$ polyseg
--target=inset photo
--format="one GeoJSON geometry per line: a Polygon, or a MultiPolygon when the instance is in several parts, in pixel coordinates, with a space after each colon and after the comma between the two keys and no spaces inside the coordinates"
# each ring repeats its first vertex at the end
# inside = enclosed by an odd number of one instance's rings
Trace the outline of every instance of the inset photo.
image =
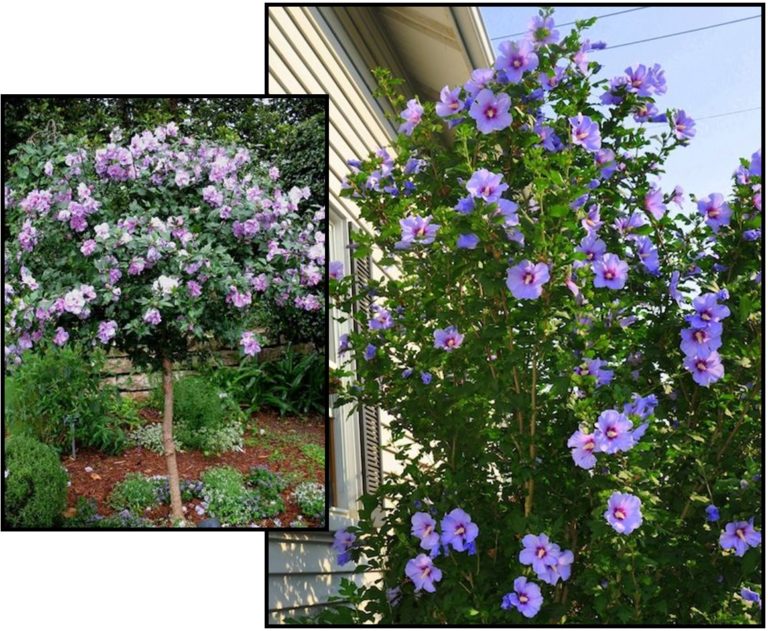
{"type": "Polygon", "coordinates": [[[762,193],[764,5],[587,5],[277,4],[266,5],[268,89],[273,94],[328,93],[330,98],[329,306],[331,533],[268,533],[265,625],[358,626],[758,626],[763,624],[764,548],[764,257],[762,193]]]}
{"type": "Polygon", "coordinates": [[[4,342],[2,486],[4,530],[115,529],[327,529],[326,448],[327,370],[326,245],[328,97],[324,96],[2,96],[4,342]]]}

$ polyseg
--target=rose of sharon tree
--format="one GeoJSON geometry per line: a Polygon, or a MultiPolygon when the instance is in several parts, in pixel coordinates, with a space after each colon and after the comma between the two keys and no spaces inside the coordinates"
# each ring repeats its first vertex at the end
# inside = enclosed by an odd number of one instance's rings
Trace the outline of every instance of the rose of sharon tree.
{"type": "Polygon", "coordinates": [[[310,311],[324,309],[324,209],[299,213],[300,205],[307,204],[308,189],[280,190],[278,169],[256,162],[246,149],[208,144],[185,136],[176,124],[171,123],[123,140],[121,130],[113,130],[109,146],[96,148],[68,139],[45,145],[26,144],[17,151],[4,197],[10,238],[5,245],[6,366],[23,362],[23,352],[47,344],[62,346],[77,340],[96,346],[114,346],[127,352],[136,364],[163,370],[165,391],[163,434],[171,491],[173,518],[183,518],[172,430],[173,389],[172,376],[173,362],[186,358],[192,346],[213,341],[240,347],[245,355],[254,356],[261,350],[256,318],[256,305],[289,304],[310,311]]]}
{"type": "MultiPolygon", "coordinates": [[[[337,271],[329,283],[337,304],[360,324],[341,344],[353,366],[338,372],[348,383],[338,402],[379,406],[390,413],[393,440],[412,439],[416,445],[399,453],[403,473],[389,476],[374,495],[364,497],[360,525],[336,535],[339,562],[378,572],[368,588],[344,582],[341,597],[356,607],[333,606],[319,616],[326,621],[429,623],[686,623],[756,621],[761,617],[754,600],[738,595],[761,584],[761,231],[761,153],[737,165],[733,190],[691,195],[661,187],[658,178],[671,151],[688,145],[695,152],[695,123],[682,109],[659,112],[653,98],[668,90],[663,69],[655,63],[632,65],[620,77],[601,79],[589,52],[604,45],[581,38],[589,20],[564,37],[555,31],[549,11],[534,18],[526,40],[504,44],[493,68],[476,69],[463,87],[445,87],[437,104],[409,101],[395,148],[353,163],[347,191],[377,232],[355,236],[354,257],[381,252],[380,265],[397,267],[399,276],[360,286],[337,271]],[[375,299],[371,310],[355,307],[359,297],[375,299]]],[[[391,78],[380,73],[381,92],[402,108],[391,78]]]]}

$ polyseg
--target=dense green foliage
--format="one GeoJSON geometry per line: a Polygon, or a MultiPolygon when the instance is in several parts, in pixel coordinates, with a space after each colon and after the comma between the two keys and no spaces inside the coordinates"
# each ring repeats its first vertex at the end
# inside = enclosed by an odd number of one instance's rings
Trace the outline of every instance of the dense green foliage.
{"type": "Polygon", "coordinates": [[[4,522],[14,528],[49,528],[58,524],[66,504],[68,475],[59,462],[58,454],[53,448],[40,442],[31,436],[15,435],[5,440],[5,474],[3,512],[4,522]]]}
{"type": "Polygon", "coordinates": [[[278,493],[273,492],[270,486],[264,486],[259,478],[257,490],[246,486],[244,476],[232,467],[224,466],[206,470],[201,476],[203,484],[203,494],[208,514],[220,520],[224,525],[235,526],[247,526],[257,520],[275,516],[284,510],[284,504],[278,493]]]}
{"type": "Polygon", "coordinates": [[[140,516],[147,509],[155,505],[157,501],[156,484],[150,479],[139,473],[129,473],[122,481],[115,485],[110,495],[109,502],[112,508],[118,511],[127,510],[140,516]]]}
{"type": "MultiPolygon", "coordinates": [[[[482,133],[465,111],[453,116],[449,142],[445,143],[446,125],[429,102],[411,136],[399,135],[389,161],[379,151],[350,174],[348,191],[377,233],[355,235],[354,258],[382,252],[381,266],[395,266],[400,274],[353,289],[350,276],[330,283],[339,308],[360,325],[347,341],[355,364],[336,373],[345,383],[336,403],[380,407],[390,413],[393,442],[413,438],[417,446],[397,451],[403,474],[389,476],[374,495],[362,497],[363,511],[349,553],[360,569],[382,573],[368,588],[345,584],[341,597],[354,607],[331,608],[320,615],[321,622],[420,624],[520,624],[530,621],[514,608],[501,607],[517,576],[539,582],[544,600],[531,622],[541,624],[730,624],[758,622],[761,611],[738,596],[741,587],[755,588],[762,583],[762,549],[753,546],[740,557],[718,545],[726,523],[754,518],[754,528],[762,529],[761,240],[744,236],[761,227],[759,172],[746,175],[747,159],[727,201],[733,213],[716,233],[690,202],[710,194],[704,190],[681,200],[682,212],[651,213],[645,200],[671,151],[690,142],[677,131],[672,110],[653,123],[636,125],[631,116],[654,99],[619,87],[619,102],[604,108],[591,92],[609,83],[592,75],[600,68],[595,61],[580,69],[572,58],[584,51],[580,33],[593,22],[585,20],[559,42],[538,48],[538,68],[517,82],[488,80],[486,87],[511,97],[510,123],[494,133],[482,133]],[[694,381],[678,345],[694,295],[711,293],[729,307],[719,351],[726,373],[705,386],[694,381]],[[457,506],[467,512],[480,531],[469,552],[437,550],[433,563],[443,573],[433,593],[417,590],[407,563],[425,551],[411,531],[414,513],[430,513],[438,523],[457,506]],[[648,430],[619,453],[597,453],[596,467],[577,467],[567,444],[574,432],[588,433],[604,410],[623,410],[635,394],[659,400],[656,409],[644,417],[648,430]],[[541,533],[574,554],[571,577],[548,586],[519,561],[524,535],[541,533]],[[576,248],[584,236],[597,228],[607,250],[628,261],[628,276],[624,287],[598,286],[596,270],[576,248]],[[456,212],[457,202],[467,196],[469,180],[482,168],[500,176],[509,189],[502,196],[518,207],[504,217],[496,203],[475,195],[473,209],[456,212]],[[642,525],[630,534],[619,534],[604,517],[609,496],[617,492],[634,494],[642,503],[642,525]],[[596,124],[604,147],[614,151],[617,168],[606,177],[592,152],[578,144],[573,120],[583,113],[596,124]],[[505,281],[523,259],[545,265],[550,272],[538,295],[520,299],[505,281]],[[638,237],[648,237],[659,256],[659,273],[650,272],[635,249],[638,237]],[[604,384],[578,367],[600,357],[614,373],[604,384]],[[565,68],[560,84],[537,95],[540,72],[552,77],[557,63],[565,68]],[[544,149],[537,125],[546,125],[563,141],[559,150],[544,149]],[[433,241],[425,228],[407,234],[412,217],[429,218],[436,230],[433,241]],[[437,342],[449,326],[464,336],[450,347],[437,342]],[[475,246],[456,248],[460,235],[474,234],[475,246]],[[707,521],[707,504],[719,507],[720,519],[707,521]],[[373,296],[378,312],[359,305],[373,296]],[[642,225],[625,226],[634,211],[642,225]],[[586,213],[598,206],[600,225],[586,213]],[[425,161],[414,171],[412,157],[425,161]]],[[[381,90],[398,112],[406,106],[392,79],[380,72],[381,90]]],[[[500,106],[474,113],[496,117],[500,106]]],[[[627,411],[637,428],[641,418],[627,411]]]]}

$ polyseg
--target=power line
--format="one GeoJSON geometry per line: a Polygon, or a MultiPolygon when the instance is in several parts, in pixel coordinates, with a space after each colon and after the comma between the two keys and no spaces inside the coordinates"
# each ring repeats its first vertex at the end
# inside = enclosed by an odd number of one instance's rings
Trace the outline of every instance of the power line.
{"type": "Polygon", "coordinates": [[[761,110],[761,107],[755,107],[751,108],[733,111],[702,117],[694,119],[698,122],[699,121],[717,118],[732,115],[754,111],[761,110]]]}
{"type": "MultiPolygon", "coordinates": [[[[636,11],[643,10],[650,7],[639,7],[637,8],[629,9],[606,14],[598,16],[597,17],[598,20],[609,17],[636,11]]],[[[492,41],[505,38],[514,37],[528,33],[528,31],[521,32],[507,35],[490,38],[492,41]]],[[[564,23],[555,25],[556,28],[559,27],[571,25],[576,24],[576,21],[572,21],[564,23]]]]}
{"type": "Polygon", "coordinates": [[[754,19],[762,17],[760,14],[739,19],[687,30],[668,34],[630,42],[628,42],[616,45],[606,46],[605,50],[628,46],[677,36],[701,31],[716,28],[727,25],[754,19]]]}

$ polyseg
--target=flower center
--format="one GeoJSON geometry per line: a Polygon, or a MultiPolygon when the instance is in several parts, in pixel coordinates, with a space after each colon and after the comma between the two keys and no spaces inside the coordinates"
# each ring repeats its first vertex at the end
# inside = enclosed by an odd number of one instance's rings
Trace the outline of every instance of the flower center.
{"type": "Polygon", "coordinates": [[[546,549],[542,547],[539,547],[537,550],[537,556],[539,559],[543,558],[546,554],[546,549]]]}
{"type": "Polygon", "coordinates": [[[674,126],[676,130],[681,132],[685,130],[686,128],[685,124],[683,123],[678,123],[674,126]]]}
{"type": "Polygon", "coordinates": [[[611,270],[606,270],[604,274],[604,278],[608,280],[610,280],[614,279],[615,275],[613,271],[611,270]]]}
{"type": "Polygon", "coordinates": [[[456,342],[454,338],[448,338],[446,341],[446,346],[451,347],[455,346],[456,342]]]}
{"type": "Polygon", "coordinates": [[[715,218],[719,217],[719,208],[711,207],[713,208],[709,208],[707,214],[709,218],[715,218]]]}
{"type": "Polygon", "coordinates": [[[614,517],[619,520],[624,520],[626,517],[626,513],[620,508],[618,508],[614,510],[614,517]]]}
{"type": "Polygon", "coordinates": [[[579,131],[576,136],[578,138],[576,139],[582,140],[588,137],[589,133],[588,131],[581,130],[583,131],[579,131]]]}
{"type": "Polygon", "coordinates": [[[707,365],[705,361],[701,360],[696,363],[696,368],[700,371],[704,371],[707,369],[707,365]]]}
{"type": "Polygon", "coordinates": [[[463,525],[460,525],[456,528],[455,533],[457,535],[462,535],[465,533],[465,529],[463,525]]]}
{"type": "Polygon", "coordinates": [[[709,312],[708,311],[704,311],[700,316],[702,320],[707,321],[711,320],[711,316],[709,312]]]}
{"type": "Polygon", "coordinates": [[[529,599],[526,594],[519,594],[519,601],[523,604],[527,603],[529,599]]]}
{"type": "Polygon", "coordinates": [[[591,374],[587,365],[583,365],[580,369],[580,375],[585,376],[589,374],[591,374]]]}
{"type": "Polygon", "coordinates": [[[523,281],[525,285],[532,284],[534,281],[534,275],[530,272],[525,272],[523,276],[523,281]]]}
{"type": "Polygon", "coordinates": [[[486,117],[490,119],[494,118],[496,116],[497,112],[496,108],[492,106],[490,106],[486,109],[485,113],[486,117]]]}
{"type": "Polygon", "coordinates": [[[425,235],[426,231],[426,227],[422,226],[417,229],[416,234],[417,237],[422,237],[425,235]]]}
{"type": "Polygon", "coordinates": [[[459,109],[459,105],[458,101],[455,101],[450,104],[450,109],[454,110],[454,111],[459,109]]]}
{"type": "Polygon", "coordinates": [[[592,451],[594,448],[595,444],[593,440],[589,440],[584,446],[583,449],[588,451],[592,451]]]}
{"type": "Polygon", "coordinates": [[[607,437],[612,439],[619,435],[615,428],[611,427],[607,430],[606,435],[607,437]]]}
{"type": "Polygon", "coordinates": [[[694,338],[695,338],[697,342],[701,343],[704,341],[705,337],[705,333],[701,330],[697,330],[694,334],[694,338]]]}
{"type": "Polygon", "coordinates": [[[425,566],[422,571],[422,578],[427,578],[430,574],[431,573],[431,569],[429,566],[425,566]]]}
{"type": "Polygon", "coordinates": [[[740,528],[739,527],[736,531],[736,535],[743,541],[745,541],[745,534],[744,529],[740,528]]]}
{"type": "Polygon", "coordinates": [[[519,58],[515,58],[512,63],[512,66],[515,68],[520,68],[522,65],[522,60],[519,58]]]}

